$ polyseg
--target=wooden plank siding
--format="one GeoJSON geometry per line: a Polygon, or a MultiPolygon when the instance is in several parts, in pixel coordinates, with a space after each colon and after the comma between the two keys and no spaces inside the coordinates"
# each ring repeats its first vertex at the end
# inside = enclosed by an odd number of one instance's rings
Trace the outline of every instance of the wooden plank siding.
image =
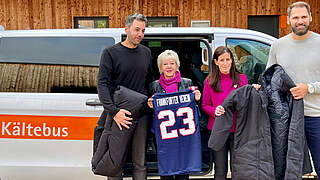
{"type": "MultiPolygon", "coordinates": [[[[0,23],[6,30],[31,29],[73,28],[74,24],[74,17],[97,16],[105,16],[109,17],[109,27],[124,27],[125,20],[128,15],[135,12],[139,12],[151,17],[164,16],[178,16],[178,26],[182,27],[186,27],[190,26],[192,20],[210,20],[211,26],[218,27],[226,27],[247,28],[247,21],[248,15],[286,15],[288,5],[297,0],[0,0],[0,23]]],[[[313,21],[311,26],[311,30],[320,33],[320,0],[306,0],[311,6],[313,21]]],[[[288,25],[287,28],[279,28],[279,35],[282,36],[290,32],[288,25]]]]}

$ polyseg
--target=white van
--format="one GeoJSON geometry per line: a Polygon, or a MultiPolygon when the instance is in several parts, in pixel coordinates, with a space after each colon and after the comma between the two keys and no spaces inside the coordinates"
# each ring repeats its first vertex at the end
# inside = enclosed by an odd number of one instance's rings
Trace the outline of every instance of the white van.
{"type": "MultiPolygon", "coordinates": [[[[84,29],[0,31],[0,148],[0,180],[16,180],[25,179],[36,180],[51,179],[76,180],[106,179],[92,174],[90,165],[92,150],[93,129],[103,108],[99,102],[96,89],[98,68],[101,54],[103,49],[125,39],[125,33],[123,28],[111,29],[84,29]]],[[[210,59],[215,48],[219,46],[228,46],[234,54],[236,64],[239,70],[248,76],[249,83],[257,82],[258,75],[264,70],[268,57],[270,47],[275,38],[265,34],[249,30],[228,28],[147,28],[142,43],[151,49],[153,58],[154,72],[158,72],[156,61],[158,54],[167,49],[172,49],[179,54],[181,65],[180,69],[182,76],[191,78],[198,87],[202,90],[204,78],[208,75],[210,59]]],[[[202,116],[201,123],[201,133],[203,145],[203,167],[201,172],[192,176],[197,178],[204,177],[212,177],[212,164],[211,153],[207,146],[208,132],[205,127],[207,120],[202,116]]],[[[157,174],[157,162],[153,138],[151,134],[148,139],[147,156],[148,176],[153,179],[157,174]]],[[[132,165],[127,163],[125,174],[131,174],[132,165]]]]}

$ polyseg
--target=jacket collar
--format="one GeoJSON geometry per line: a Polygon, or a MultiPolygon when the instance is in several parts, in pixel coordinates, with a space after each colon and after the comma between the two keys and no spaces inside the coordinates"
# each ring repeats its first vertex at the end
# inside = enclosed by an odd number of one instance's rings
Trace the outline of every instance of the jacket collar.
{"type": "Polygon", "coordinates": [[[276,64],[274,64],[265,70],[259,79],[259,83],[261,84],[261,90],[263,90],[269,86],[270,86],[271,83],[275,85],[280,88],[277,90],[283,91],[287,91],[293,87],[295,87],[295,83],[293,81],[280,65],[276,64]]]}

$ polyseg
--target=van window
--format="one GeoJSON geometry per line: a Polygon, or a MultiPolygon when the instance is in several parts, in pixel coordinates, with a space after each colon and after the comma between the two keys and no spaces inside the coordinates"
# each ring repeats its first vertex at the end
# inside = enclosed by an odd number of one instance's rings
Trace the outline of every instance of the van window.
{"type": "Polygon", "coordinates": [[[4,37],[1,38],[0,51],[0,62],[15,63],[49,64],[70,65],[79,65],[98,66],[100,61],[100,56],[104,48],[112,45],[116,42],[113,38],[107,37],[4,37]]]}
{"type": "Polygon", "coordinates": [[[92,66],[61,65],[53,65],[33,64],[11,63],[0,63],[0,85],[0,92],[22,92],[45,93],[96,93],[97,83],[98,67],[92,66]]]}
{"type": "Polygon", "coordinates": [[[231,38],[226,40],[227,47],[232,51],[235,61],[236,66],[239,71],[247,76],[248,82],[250,84],[254,83],[258,83],[258,79],[260,74],[265,70],[266,64],[268,60],[269,53],[271,45],[270,45],[257,41],[245,39],[239,39],[231,38]]]}
{"type": "Polygon", "coordinates": [[[103,49],[114,44],[116,40],[106,37],[24,37],[6,38],[1,38],[0,45],[0,92],[24,92],[47,93],[97,93],[97,79],[100,57],[103,49]]]}

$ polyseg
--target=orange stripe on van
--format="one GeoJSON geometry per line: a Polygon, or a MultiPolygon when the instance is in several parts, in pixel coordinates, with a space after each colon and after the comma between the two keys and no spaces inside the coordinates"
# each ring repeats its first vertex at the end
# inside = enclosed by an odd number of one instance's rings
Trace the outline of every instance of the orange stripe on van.
{"type": "Polygon", "coordinates": [[[30,139],[50,139],[73,140],[93,140],[93,130],[99,117],[85,117],[63,116],[48,116],[26,115],[0,115],[0,138],[30,139]]]}

